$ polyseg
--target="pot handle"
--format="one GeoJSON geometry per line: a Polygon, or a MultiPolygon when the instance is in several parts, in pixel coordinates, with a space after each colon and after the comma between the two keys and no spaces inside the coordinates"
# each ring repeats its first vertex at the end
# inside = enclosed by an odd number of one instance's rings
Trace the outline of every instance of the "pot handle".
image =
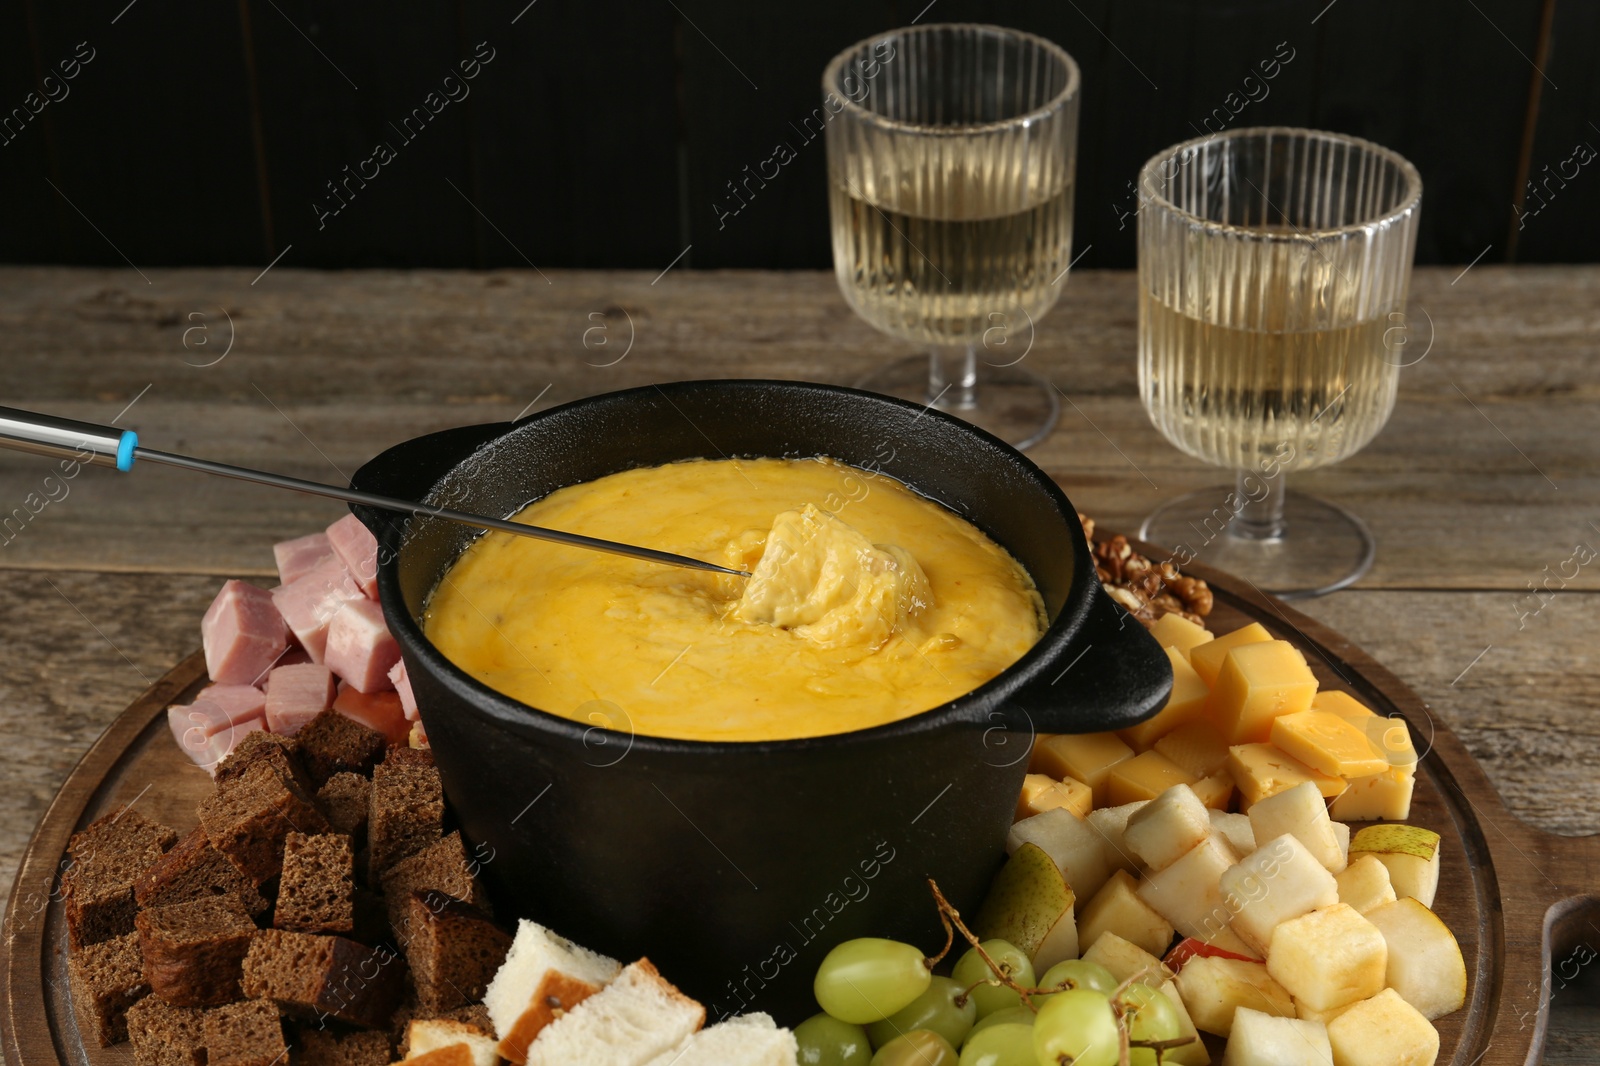
{"type": "MultiPolygon", "coordinates": [[[[421,500],[436,483],[485,443],[506,433],[509,423],[489,423],[452,428],[404,441],[380,453],[358,469],[351,480],[351,486],[359,490],[409,500],[421,500]]],[[[406,517],[393,512],[352,504],[350,509],[381,543],[387,531],[406,522],[406,517]]]]}
{"type": "Polygon", "coordinates": [[[1174,676],[1167,655],[1147,629],[1097,585],[1074,648],[1081,648],[1058,669],[1052,669],[1014,693],[1001,710],[1014,729],[1048,733],[1086,733],[1118,730],[1138,724],[1160,712],[1171,692],[1174,676]]]}

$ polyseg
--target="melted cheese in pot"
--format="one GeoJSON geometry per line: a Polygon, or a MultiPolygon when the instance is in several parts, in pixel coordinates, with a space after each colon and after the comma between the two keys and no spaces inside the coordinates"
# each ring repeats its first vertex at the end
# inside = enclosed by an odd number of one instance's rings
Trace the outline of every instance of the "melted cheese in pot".
{"type": "Polygon", "coordinates": [[[892,479],[825,460],[697,460],[624,472],[556,491],[519,512],[515,520],[675,552],[752,572],[749,579],[675,568],[489,532],[464,553],[432,594],[422,622],[428,638],[456,665],[491,687],[547,712],[625,732],[693,740],[758,741],[835,734],[891,722],[942,704],[988,681],[1016,661],[1043,633],[1043,603],[1023,567],[975,527],[892,479]]]}

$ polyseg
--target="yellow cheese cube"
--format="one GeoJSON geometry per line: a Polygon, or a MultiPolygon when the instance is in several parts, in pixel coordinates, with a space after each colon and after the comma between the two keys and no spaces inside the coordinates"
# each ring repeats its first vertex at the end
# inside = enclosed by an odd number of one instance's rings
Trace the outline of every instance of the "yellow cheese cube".
{"type": "Polygon", "coordinates": [[[1414,784],[1414,771],[1402,766],[1397,766],[1381,773],[1350,780],[1345,791],[1335,798],[1330,806],[1330,817],[1343,822],[1386,820],[1403,821],[1409,817],[1414,784]]]}
{"type": "Polygon", "coordinates": [[[1185,659],[1175,648],[1167,647],[1165,651],[1171,663],[1174,677],[1173,689],[1165,706],[1153,717],[1137,725],[1119,731],[1117,735],[1138,751],[1146,751],[1157,739],[1181,725],[1197,717],[1204,711],[1210,690],[1185,659]]]}
{"type": "Polygon", "coordinates": [[[1327,775],[1351,778],[1373,775],[1389,769],[1389,763],[1370,741],[1361,728],[1330,712],[1311,709],[1275,718],[1271,723],[1270,738],[1272,743],[1298,760],[1327,775]]]}
{"type": "Polygon", "coordinates": [[[1225,769],[1192,784],[1191,788],[1205,807],[1221,811],[1228,811],[1235,789],[1235,785],[1231,775],[1225,769]]]}
{"type": "Polygon", "coordinates": [[[1229,745],[1209,719],[1198,719],[1178,727],[1155,742],[1154,749],[1197,778],[1207,777],[1224,768],[1227,762],[1229,745]]]}
{"type": "Polygon", "coordinates": [[[1178,784],[1194,784],[1195,778],[1157,752],[1150,751],[1118,763],[1111,768],[1106,780],[1107,806],[1117,806],[1143,800],[1153,800],[1168,788],[1178,784]]]}
{"type": "Polygon", "coordinates": [[[1390,766],[1414,769],[1417,763],[1417,756],[1407,724],[1402,718],[1379,716],[1345,692],[1334,690],[1318,692],[1312,703],[1312,709],[1335,714],[1360,730],[1382,755],[1390,766]]]}
{"type": "Polygon", "coordinates": [[[1258,623],[1251,623],[1241,628],[1190,649],[1189,659],[1191,664],[1202,679],[1209,685],[1214,685],[1219,674],[1224,659],[1234,648],[1253,643],[1267,642],[1273,639],[1268,631],[1258,623]]]}
{"type": "Polygon", "coordinates": [[[1159,618],[1151,627],[1150,632],[1162,647],[1176,649],[1187,662],[1191,651],[1197,645],[1213,641],[1214,635],[1202,626],[1175,614],[1166,614],[1159,618]]]}
{"type": "Polygon", "coordinates": [[[1106,806],[1105,782],[1112,767],[1134,756],[1133,750],[1112,732],[1087,734],[1060,734],[1042,738],[1035,744],[1029,767],[1030,772],[1041,773],[1058,780],[1069,777],[1091,787],[1094,807],[1106,806]]]}
{"type": "Polygon", "coordinates": [[[1338,796],[1346,789],[1346,782],[1342,779],[1321,774],[1293,758],[1271,744],[1256,743],[1232,746],[1229,750],[1228,769],[1240,794],[1242,808],[1307,781],[1314,782],[1325,799],[1338,796]]]}
{"type": "Polygon", "coordinates": [[[1317,688],[1317,682],[1300,651],[1288,642],[1276,640],[1242,645],[1229,652],[1213,685],[1207,708],[1209,715],[1229,744],[1265,742],[1271,737],[1272,719],[1308,709],[1317,688]]]}
{"type": "Polygon", "coordinates": [[[1088,786],[1070,778],[1060,782],[1042,774],[1029,773],[1025,777],[1014,820],[1020,820],[1057,808],[1065,808],[1080,818],[1086,817],[1092,808],[1092,792],[1088,786]]]}

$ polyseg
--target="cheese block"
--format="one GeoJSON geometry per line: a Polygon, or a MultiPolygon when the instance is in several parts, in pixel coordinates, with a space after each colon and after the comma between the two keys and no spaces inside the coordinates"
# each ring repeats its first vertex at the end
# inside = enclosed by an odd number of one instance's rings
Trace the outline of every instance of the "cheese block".
{"type": "Polygon", "coordinates": [[[1348,787],[1343,779],[1324,775],[1296,760],[1271,744],[1257,743],[1231,746],[1229,750],[1228,769],[1240,794],[1241,805],[1245,807],[1307,781],[1313,781],[1325,799],[1339,796],[1348,787]]]}
{"type": "Polygon", "coordinates": [[[1093,794],[1093,806],[1107,806],[1105,784],[1113,765],[1133,757],[1134,751],[1112,732],[1088,734],[1060,734],[1043,737],[1036,743],[1029,766],[1029,772],[1041,773],[1056,779],[1072,778],[1089,786],[1093,794]]]}
{"type": "Polygon", "coordinates": [[[1232,776],[1224,769],[1214,774],[1193,783],[1191,787],[1203,806],[1210,809],[1227,812],[1235,791],[1235,787],[1232,776]]]}
{"type": "Polygon", "coordinates": [[[1178,615],[1169,613],[1156,620],[1150,629],[1151,634],[1162,647],[1176,650],[1187,662],[1193,647],[1214,640],[1214,635],[1202,626],[1178,615]]]}
{"type": "Polygon", "coordinates": [[[1347,693],[1336,690],[1320,691],[1313,699],[1311,709],[1335,714],[1359,729],[1392,766],[1414,769],[1418,758],[1406,723],[1402,718],[1379,716],[1347,693]]]}
{"type": "Polygon", "coordinates": [[[1229,744],[1265,742],[1270,739],[1274,719],[1308,709],[1317,690],[1317,681],[1300,651],[1287,641],[1274,640],[1245,644],[1230,651],[1224,659],[1212,688],[1206,711],[1229,744]]]}
{"type": "Polygon", "coordinates": [[[1172,691],[1162,710],[1148,720],[1118,732],[1118,736],[1137,751],[1147,751],[1157,739],[1183,724],[1199,717],[1205,711],[1210,689],[1179,651],[1171,647],[1163,649],[1171,662],[1174,679],[1172,691]]]}
{"type": "Polygon", "coordinates": [[[1271,723],[1270,740],[1278,748],[1323,774],[1348,778],[1368,776],[1390,769],[1389,762],[1368,737],[1362,728],[1331,712],[1309,709],[1276,718],[1271,723]]]}
{"type": "Polygon", "coordinates": [[[1330,816],[1341,822],[1353,822],[1382,820],[1401,821],[1409,817],[1414,788],[1414,772],[1401,765],[1378,774],[1349,780],[1347,788],[1335,798],[1330,806],[1330,816]]]}
{"type": "Polygon", "coordinates": [[[1111,768],[1105,782],[1106,798],[1105,805],[1116,806],[1143,800],[1152,800],[1168,789],[1179,784],[1194,784],[1195,778],[1154,750],[1118,763],[1111,768]]]}
{"type": "Polygon", "coordinates": [[[1060,782],[1044,774],[1029,773],[1025,777],[1014,820],[1021,820],[1057,808],[1064,808],[1081,818],[1086,817],[1092,808],[1092,793],[1089,786],[1070,778],[1060,782]]]}
{"type": "Polygon", "coordinates": [[[1190,663],[1201,678],[1209,685],[1215,684],[1224,659],[1234,648],[1248,644],[1266,642],[1273,639],[1268,631],[1258,623],[1251,623],[1230,633],[1193,647],[1189,654],[1190,663]]]}
{"type": "Polygon", "coordinates": [[[1202,719],[1180,726],[1155,742],[1154,749],[1197,778],[1205,778],[1225,769],[1228,757],[1228,744],[1210,720],[1202,719]]]}

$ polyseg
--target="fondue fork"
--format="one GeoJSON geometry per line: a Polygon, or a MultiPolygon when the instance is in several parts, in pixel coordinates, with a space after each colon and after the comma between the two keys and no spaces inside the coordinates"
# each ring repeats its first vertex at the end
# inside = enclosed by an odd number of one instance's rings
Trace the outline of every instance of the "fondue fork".
{"type": "Polygon", "coordinates": [[[136,432],[0,406],[0,447],[128,472],[136,459],[411,515],[420,515],[580,548],[609,553],[655,563],[745,577],[750,573],[664,551],[504,520],[218,462],[141,447],[136,432]]]}

